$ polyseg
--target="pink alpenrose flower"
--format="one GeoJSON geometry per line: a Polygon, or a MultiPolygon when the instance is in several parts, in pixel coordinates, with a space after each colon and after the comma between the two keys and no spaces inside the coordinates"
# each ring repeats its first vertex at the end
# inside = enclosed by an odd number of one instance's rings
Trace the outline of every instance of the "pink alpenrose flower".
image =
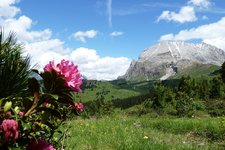
{"type": "Polygon", "coordinates": [[[19,134],[18,129],[18,122],[16,120],[10,119],[7,119],[3,120],[1,127],[1,129],[3,133],[3,139],[2,139],[3,141],[1,142],[11,144],[15,142],[18,138],[19,134]]]}
{"type": "Polygon", "coordinates": [[[24,116],[24,112],[21,111],[17,114],[21,117],[24,116]]]}
{"type": "Polygon", "coordinates": [[[56,66],[55,67],[54,61],[50,61],[49,64],[48,64],[44,67],[44,71],[48,71],[51,72],[53,70],[57,72],[58,73],[60,73],[59,64],[56,66]]]}
{"type": "Polygon", "coordinates": [[[37,141],[36,142],[33,138],[33,140],[31,140],[31,144],[29,146],[28,144],[27,150],[55,150],[55,148],[51,144],[44,140],[40,139],[37,141]]]}
{"type": "Polygon", "coordinates": [[[71,108],[76,110],[80,112],[81,111],[83,111],[84,107],[82,103],[78,102],[76,102],[72,105],[70,105],[71,108]]]}
{"type": "Polygon", "coordinates": [[[83,111],[84,106],[82,105],[84,104],[77,102],[79,103],[75,103],[75,106],[76,110],[81,111],[83,111]]]}
{"type": "Polygon", "coordinates": [[[58,75],[60,75],[64,78],[66,82],[66,86],[67,86],[74,90],[78,92],[81,92],[80,85],[81,87],[82,82],[80,73],[79,73],[77,65],[75,65],[71,62],[67,61],[63,59],[60,63],[55,66],[54,61],[50,61],[49,64],[48,64],[44,67],[44,71],[49,71],[50,73],[53,69],[58,75]]]}

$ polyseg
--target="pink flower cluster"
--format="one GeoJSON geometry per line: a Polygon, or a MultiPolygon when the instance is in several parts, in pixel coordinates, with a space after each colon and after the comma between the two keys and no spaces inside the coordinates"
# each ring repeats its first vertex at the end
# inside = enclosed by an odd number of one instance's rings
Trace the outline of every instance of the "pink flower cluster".
{"type": "Polygon", "coordinates": [[[75,106],[76,110],[81,111],[83,111],[84,106],[82,105],[84,104],[77,102],[79,103],[75,103],[75,106]]]}
{"type": "Polygon", "coordinates": [[[81,92],[81,91],[80,87],[82,83],[81,76],[77,68],[77,65],[75,65],[71,62],[67,61],[63,59],[60,64],[55,65],[54,62],[55,61],[50,61],[49,64],[48,64],[44,67],[44,71],[48,71],[51,72],[53,70],[58,74],[62,76],[63,76],[66,81],[66,86],[67,86],[76,91],[81,92]]]}
{"type": "Polygon", "coordinates": [[[72,106],[71,104],[72,109],[75,109],[80,112],[81,110],[82,112],[84,108],[83,104],[79,102],[75,102],[72,106]]]}
{"type": "Polygon", "coordinates": [[[17,114],[21,117],[24,116],[24,112],[21,111],[17,114]]]}
{"type": "Polygon", "coordinates": [[[49,144],[47,141],[39,139],[38,141],[32,140],[31,143],[27,148],[27,150],[54,150],[56,149],[52,146],[54,145],[49,144]]]}
{"type": "Polygon", "coordinates": [[[16,141],[19,135],[18,128],[18,122],[12,119],[5,119],[0,126],[0,132],[4,133],[3,134],[3,139],[2,139],[3,141],[1,142],[11,144],[15,141],[16,141]]]}

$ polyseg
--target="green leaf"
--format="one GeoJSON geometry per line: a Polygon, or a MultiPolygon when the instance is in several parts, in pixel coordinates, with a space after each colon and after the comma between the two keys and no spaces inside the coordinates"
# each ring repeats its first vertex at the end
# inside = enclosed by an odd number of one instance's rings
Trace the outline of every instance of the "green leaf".
{"type": "Polygon", "coordinates": [[[9,150],[22,150],[22,148],[18,147],[8,147],[9,150]]]}
{"type": "Polygon", "coordinates": [[[3,99],[0,99],[0,110],[1,108],[1,104],[2,106],[3,99]]]}
{"type": "Polygon", "coordinates": [[[44,86],[47,93],[48,91],[48,93],[52,91],[53,87],[53,78],[51,73],[47,71],[44,72],[39,75],[43,78],[44,86]]]}
{"type": "Polygon", "coordinates": [[[31,123],[30,122],[26,123],[22,121],[23,130],[30,130],[31,128],[31,123]]]}
{"type": "Polygon", "coordinates": [[[7,101],[4,106],[4,112],[6,112],[10,110],[12,106],[12,102],[11,101],[7,101]]]}
{"type": "Polygon", "coordinates": [[[56,100],[58,100],[59,96],[55,94],[46,93],[55,99],[56,100]]]}
{"type": "Polygon", "coordinates": [[[44,107],[39,107],[38,109],[37,107],[37,112],[39,112],[43,111],[47,113],[52,115],[53,116],[57,117],[61,119],[61,114],[58,110],[44,107]]]}
{"type": "Polygon", "coordinates": [[[33,97],[27,97],[22,100],[23,106],[23,108],[24,106],[26,110],[27,110],[32,107],[32,106],[34,102],[33,101],[33,97]]]}
{"type": "Polygon", "coordinates": [[[58,100],[60,103],[69,104],[73,104],[74,102],[74,101],[71,94],[69,93],[63,93],[58,96],[60,96],[58,100]]]}
{"type": "Polygon", "coordinates": [[[39,90],[40,86],[37,80],[37,78],[36,80],[33,76],[32,78],[29,78],[28,81],[28,86],[30,91],[33,96],[34,94],[35,93],[39,93],[39,90]]]}
{"type": "Polygon", "coordinates": [[[39,106],[44,103],[46,102],[51,104],[54,105],[55,109],[59,108],[58,107],[57,98],[58,100],[58,95],[56,95],[47,93],[42,95],[41,95],[40,99],[38,103],[38,107],[39,106]]]}
{"type": "Polygon", "coordinates": [[[51,122],[47,121],[46,120],[45,125],[47,125],[50,129],[54,130],[55,128],[55,127],[51,122]]]}
{"type": "Polygon", "coordinates": [[[59,130],[56,130],[57,133],[62,134],[63,134],[63,131],[59,130]]]}

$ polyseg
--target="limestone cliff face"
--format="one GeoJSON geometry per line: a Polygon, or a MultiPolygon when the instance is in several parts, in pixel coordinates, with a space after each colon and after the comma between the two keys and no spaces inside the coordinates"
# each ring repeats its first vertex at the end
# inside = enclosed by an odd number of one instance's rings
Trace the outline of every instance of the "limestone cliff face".
{"type": "Polygon", "coordinates": [[[127,80],[138,79],[160,78],[163,80],[173,75],[180,70],[188,67],[194,64],[211,64],[220,66],[225,60],[225,52],[222,50],[208,44],[204,43],[196,44],[179,41],[173,42],[168,41],[164,42],[161,42],[149,48],[145,49],[139,57],[137,61],[132,61],[129,68],[124,76],[120,77],[127,80]]]}

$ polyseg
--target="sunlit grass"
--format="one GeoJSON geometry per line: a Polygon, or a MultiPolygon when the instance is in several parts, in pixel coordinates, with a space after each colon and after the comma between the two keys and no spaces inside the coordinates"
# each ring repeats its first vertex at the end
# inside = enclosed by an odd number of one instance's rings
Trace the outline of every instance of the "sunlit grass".
{"type": "Polygon", "coordinates": [[[65,140],[66,149],[72,150],[75,149],[81,150],[94,149],[129,149],[134,150],[153,149],[216,149],[220,149],[224,148],[225,132],[225,128],[223,127],[222,118],[194,119],[179,119],[157,118],[153,119],[146,116],[140,117],[129,117],[120,115],[116,115],[118,116],[105,117],[101,119],[89,119],[85,120],[81,119],[69,121],[67,125],[71,125],[71,127],[68,131],[70,136],[65,140]]]}

